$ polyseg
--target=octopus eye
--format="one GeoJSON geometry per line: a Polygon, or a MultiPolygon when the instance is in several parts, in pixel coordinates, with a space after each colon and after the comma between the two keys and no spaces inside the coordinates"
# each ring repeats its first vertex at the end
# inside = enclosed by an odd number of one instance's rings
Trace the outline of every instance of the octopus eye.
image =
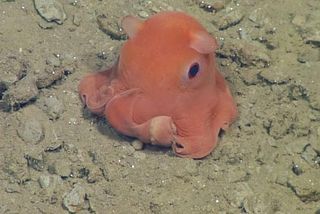
{"type": "Polygon", "coordinates": [[[199,71],[199,65],[198,63],[194,63],[189,69],[188,74],[188,78],[191,79],[195,77],[199,71]]]}

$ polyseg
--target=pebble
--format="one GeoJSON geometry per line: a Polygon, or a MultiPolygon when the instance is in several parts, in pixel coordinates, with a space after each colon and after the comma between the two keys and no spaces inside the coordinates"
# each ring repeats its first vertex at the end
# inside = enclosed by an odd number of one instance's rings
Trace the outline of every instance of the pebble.
{"type": "Polygon", "coordinates": [[[44,139],[44,129],[42,125],[39,121],[34,118],[30,118],[20,122],[20,124],[17,130],[17,132],[20,138],[24,141],[30,143],[38,143],[44,139]]]}
{"type": "Polygon", "coordinates": [[[106,15],[102,14],[97,16],[97,23],[99,27],[99,29],[109,36],[112,38],[110,39],[121,40],[125,40],[127,37],[124,31],[121,29],[116,20],[116,18],[112,17],[107,17],[106,15]]]}
{"type": "Polygon", "coordinates": [[[80,26],[81,21],[82,21],[80,16],[76,14],[74,15],[73,16],[73,24],[78,27],[80,26]]]}
{"type": "Polygon", "coordinates": [[[1,73],[0,78],[0,97],[3,92],[8,89],[11,85],[25,76],[26,76],[29,66],[26,62],[23,61],[18,59],[15,55],[10,55],[9,53],[8,57],[3,57],[0,61],[0,69],[1,73]]]}
{"type": "Polygon", "coordinates": [[[149,16],[149,14],[145,11],[141,11],[138,13],[139,17],[144,18],[148,18],[149,16]]]}
{"type": "Polygon", "coordinates": [[[17,110],[23,105],[27,103],[36,99],[37,99],[39,92],[37,86],[36,88],[35,79],[32,77],[27,76],[17,82],[13,85],[6,91],[3,94],[3,101],[8,107],[9,105],[9,109],[17,110]]]}
{"type": "Polygon", "coordinates": [[[41,188],[49,190],[51,192],[52,192],[56,189],[58,185],[62,184],[62,180],[59,176],[55,175],[40,175],[40,177],[38,179],[39,184],[41,188]]]}
{"type": "Polygon", "coordinates": [[[136,151],[133,155],[136,159],[141,160],[147,159],[146,158],[146,154],[144,152],[136,151]]]}
{"type": "Polygon", "coordinates": [[[305,160],[307,163],[311,165],[311,166],[315,164],[315,160],[317,156],[317,154],[314,149],[313,149],[311,145],[307,145],[304,149],[302,153],[301,154],[301,158],[305,160]]]}
{"type": "Polygon", "coordinates": [[[271,61],[270,57],[267,51],[263,46],[258,43],[250,43],[244,40],[229,40],[224,43],[224,44],[222,48],[217,50],[217,54],[221,55],[227,58],[229,58],[242,66],[255,66],[260,68],[264,68],[269,66],[271,61]]]}
{"type": "Polygon", "coordinates": [[[43,70],[45,71],[40,72],[36,77],[36,86],[40,89],[51,86],[54,82],[63,78],[64,74],[64,70],[59,68],[57,69],[53,68],[50,66],[47,67],[43,70]]]}
{"type": "Polygon", "coordinates": [[[306,17],[302,15],[296,15],[292,20],[292,24],[296,25],[298,27],[303,27],[306,23],[306,17]]]}
{"type": "Polygon", "coordinates": [[[306,203],[319,201],[320,199],[320,181],[319,183],[320,171],[318,170],[315,171],[309,170],[299,176],[295,176],[289,179],[287,184],[288,186],[296,195],[301,201],[306,203]]]}
{"type": "Polygon", "coordinates": [[[142,150],[144,145],[143,142],[142,142],[139,140],[134,140],[131,144],[132,147],[136,150],[142,150]]]}
{"type": "Polygon", "coordinates": [[[68,178],[70,176],[71,172],[70,166],[69,162],[63,159],[58,159],[60,160],[57,160],[52,164],[48,166],[48,171],[51,173],[57,174],[58,175],[62,177],[60,178],[68,178]]]}
{"type": "Polygon", "coordinates": [[[232,10],[231,12],[227,13],[228,14],[222,17],[218,18],[218,20],[214,20],[213,23],[214,24],[220,29],[218,30],[225,30],[240,23],[244,17],[244,16],[240,11],[236,10],[232,10]]]}
{"type": "Polygon", "coordinates": [[[47,57],[46,64],[49,65],[56,67],[59,67],[61,64],[60,60],[57,56],[51,55],[48,59],[47,57]]]}
{"type": "Polygon", "coordinates": [[[50,96],[43,99],[40,99],[39,104],[41,109],[48,115],[49,119],[54,120],[58,119],[64,111],[64,108],[63,103],[54,96],[50,96]]]}
{"type": "Polygon", "coordinates": [[[86,193],[83,187],[79,184],[75,184],[74,188],[68,193],[66,193],[63,199],[63,205],[69,212],[74,213],[75,213],[83,209],[85,204],[85,199],[86,193]]]}
{"type": "Polygon", "coordinates": [[[278,68],[279,67],[273,67],[269,69],[266,69],[262,71],[258,74],[259,78],[260,78],[270,84],[284,84],[288,82],[290,78],[289,79],[288,73],[283,70],[278,68]]]}
{"type": "Polygon", "coordinates": [[[29,155],[26,155],[24,156],[27,161],[27,163],[28,167],[33,168],[35,170],[39,171],[43,171],[45,167],[45,163],[42,157],[41,159],[35,158],[29,155]]]}
{"type": "Polygon", "coordinates": [[[34,0],[35,7],[41,17],[43,17],[46,21],[51,22],[53,21],[59,24],[63,24],[63,23],[67,18],[67,16],[64,10],[63,6],[59,1],[55,0],[34,0]]]}

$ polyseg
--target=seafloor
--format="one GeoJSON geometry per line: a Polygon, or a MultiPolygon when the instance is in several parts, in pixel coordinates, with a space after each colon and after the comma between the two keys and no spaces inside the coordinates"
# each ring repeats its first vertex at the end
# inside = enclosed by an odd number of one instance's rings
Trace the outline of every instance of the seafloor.
{"type": "Polygon", "coordinates": [[[320,0],[314,0],[206,0],[153,1],[137,0],[35,0],[36,5],[31,0],[0,0],[0,207],[0,213],[154,213],[158,214],[167,213],[305,213],[320,214],[320,209],[320,55],[320,0]],[[110,129],[105,120],[91,114],[83,108],[78,96],[77,87],[80,79],[87,73],[106,68],[114,63],[125,38],[118,26],[121,17],[131,14],[145,18],[164,10],[175,10],[184,11],[198,19],[220,43],[220,48],[217,52],[217,59],[222,72],[229,84],[239,109],[239,118],[224,135],[215,151],[205,159],[195,160],[176,157],[171,150],[148,147],[140,150],[126,138],[118,135],[110,129]],[[43,18],[54,17],[55,21],[49,22],[43,18]]]}

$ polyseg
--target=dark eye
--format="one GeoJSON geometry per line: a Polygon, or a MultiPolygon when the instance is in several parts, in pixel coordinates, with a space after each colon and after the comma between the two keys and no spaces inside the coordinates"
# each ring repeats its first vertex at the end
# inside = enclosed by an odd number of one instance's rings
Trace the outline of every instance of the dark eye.
{"type": "Polygon", "coordinates": [[[199,71],[199,65],[198,63],[194,63],[189,69],[188,74],[189,79],[191,79],[195,77],[199,71]]]}

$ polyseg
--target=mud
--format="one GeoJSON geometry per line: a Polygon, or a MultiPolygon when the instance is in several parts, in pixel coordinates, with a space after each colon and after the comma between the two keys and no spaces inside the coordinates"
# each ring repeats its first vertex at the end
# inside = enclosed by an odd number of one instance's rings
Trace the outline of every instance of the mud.
{"type": "Polygon", "coordinates": [[[100,1],[62,0],[36,1],[39,9],[31,0],[1,0],[0,6],[0,213],[208,213],[320,213],[320,86],[318,79],[320,68],[320,2],[316,0],[274,0],[210,1],[185,0],[146,1],[142,0],[100,1]],[[217,52],[219,65],[231,88],[239,109],[239,118],[223,136],[216,150],[209,156],[201,160],[179,159],[168,149],[146,146],[142,149],[141,144],[118,134],[103,119],[93,115],[83,109],[77,93],[78,81],[87,73],[109,67],[116,59],[121,45],[126,37],[119,28],[120,17],[131,14],[145,18],[162,10],[178,10],[187,12],[197,18],[219,42],[220,48],[217,52]]]}

